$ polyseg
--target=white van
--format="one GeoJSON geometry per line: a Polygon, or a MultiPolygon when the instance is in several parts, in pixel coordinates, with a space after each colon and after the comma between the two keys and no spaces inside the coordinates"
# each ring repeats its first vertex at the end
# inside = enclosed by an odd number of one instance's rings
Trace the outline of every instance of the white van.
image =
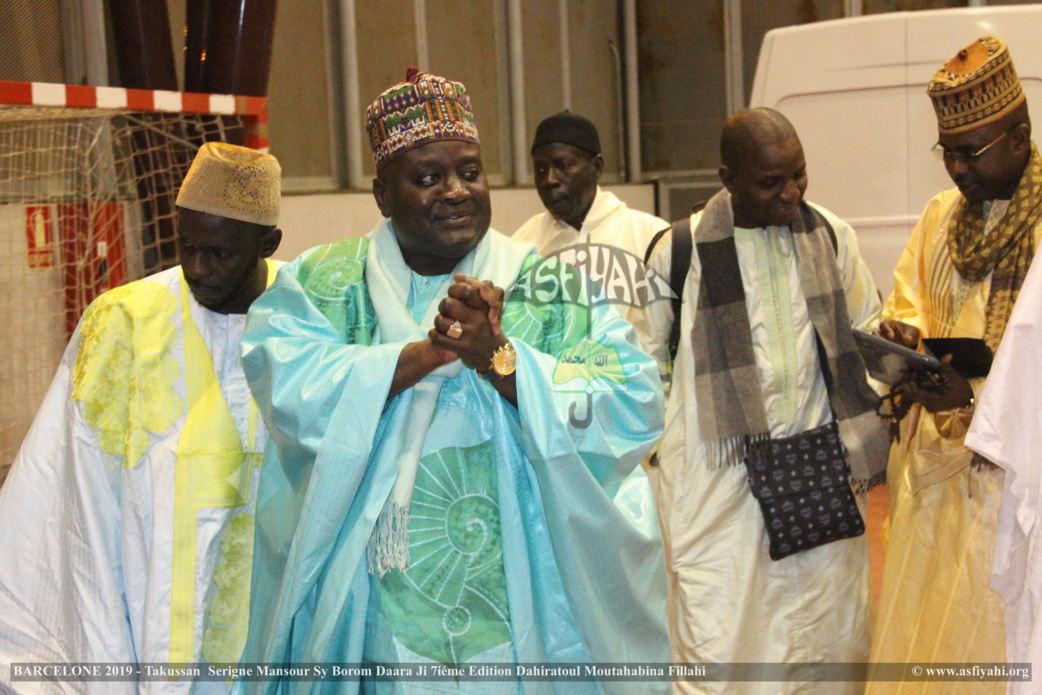
{"type": "Polygon", "coordinates": [[[937,141],[936,119],[925,87],[935,71],[961,49],[982,35],[994,35],[1006,41],[1035,119],[1036,136],[1042,126],[1042,52],[1037,49],[1042,30],[1042,4],[882,14],[772,30],[764,37],[749,105],[774,107],[794,123],[806,152],[809,176],[808,200],[821,204],[845,219],[856,229],[862,254],[885,298],[893,288],[893,269],[927,201],[936,193],[954,187],[943,166],[929,150],[937,141]]]}

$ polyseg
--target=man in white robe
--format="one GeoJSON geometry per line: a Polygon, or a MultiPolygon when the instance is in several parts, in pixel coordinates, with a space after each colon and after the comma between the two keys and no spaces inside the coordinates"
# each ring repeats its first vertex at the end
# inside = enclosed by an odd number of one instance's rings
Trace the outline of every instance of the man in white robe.
{"type": "MultiPolygon", "coordinates": [[[[1042,600],[1042,560],[1039,556],[1042,527],[1039,518],[1039,497],[1042,490],[1042,468],[1039,464],[1039,453],[1042,449],[1042,278],[1042,267],[1034,264],[1026,278],[983,390],[965,441],[967,446],[1003,469],[1005,475],[998,517],[991,585],[1005,600],[1006,661],[1014,663],[1042,664],[1042,622],[1039,611],[1042,600]]],[[[1011,695],[1024,695],[1042,692],[1042,682],[1011,679],[1007,692],[1011,695]]]]}
{"type": "Polygon", "coordinates": [[[209,142],[199,151],[177,197],[180,266],[102,294],[87,309],[70,342],[48,394],[0,493],[0,690],[6,693],[227,693],[224,680],[194,682],[191,677],[109,681],[12,680],[12,663],[110,662],[122,665],[238,662],[245,640],[252,560],[254,495],[267,433],[251,397],[238,353],[248,307],[273,279],[277,268],[269,258],[279,246],[280,167],[274,157],[243,147],[209,142]]]}
{"type": "MultiPolygon", "coordinates": [[[[551,256],[580,244],[590,244],[618,249],[633,258],[633,267],[639,270],[649,244],[657,233],[668,228],[670,223],[650,214],[631,209],[614,194],[602,190],[598,185],[604,166],[599,136],[594,124],[584,117],[566,111],[544,119],[537,128],[531,151],[537,191],[547,211],[533,216],[512,235],[516,241],[534,243],[540,255],[551,256]]],[[[632,302],[628,309],[620,305],[620,312],[633,324],[640,322],[640,303],[632,302]]],[[[591,260],[583,262],[584,269],[611,268],[609,264],[597,264],[591,260]]],[[[626,263],[616,254],[613,263],[626,263]]],[[[572,258],[562,255],[561,260],[572,263],[572,258]]],[[[626,277],[635,284],[642,278],[626,277]]]]}
{"type": "MultiPolygon", "coordinates": [[[[737,662],[848,663],[867,660],[870,587],[865,535],[835,541],[774,560],[764,518],[742,461],[743,436],[732,443],[707,436],[707,428],[737,419],[727,406],[740,398],[723,390],[697,365],[734,350],[707,349],[699,339],[706,279],[727,272],[716,262],[708,274],[702,252],[709,216],[719,218],[718,233],[724,243],[732,241],[732,287],[737,321],[721,331],[724,335],[740,333],[747,318],[750,338],[747,378],[753,399],[762,398],[766,440],[793,436],[833,421],[835,409],[859,492],[878,479],[885,461],[885,431],[859,441],[844,434],[840,402],[856,391],[869,401],[863,366],[836,370],[831,347],[827,353],[837,387],[827,386],[815,334],[825,343],[827,335],[808,295],[808,276],[800,268],[818,268],[816,275],[828,277],[833,266],[836,323],[834,337],[842,344],[852,328],[868,329],[878,322],[881,301],[849,225],[822,208],[802,203],[808,177],[802,148],[792,125],[774,110],[760,109],[738,113],[727,121],[722,138],[720,176],[726,188],[691,218],[695,249],[683,289],[679,344],[667,399],[666,426],[658,449],[660,462],[659,514],[665,531],[670,589],[670,624],[674,661],[721,663],[737,662]],[[824,239],[819,263],[804,257],[796,225],[806,216],[826,221],[834,239],[824,239]],[[855,457],[868,462],[869,468],[855,466],[855,457]]],[[[858,692],[861,685],[848,682],[799,683],[779,682],[677,683],[677,692],[721,693],[858,692]]],[[[669,302],[655,302],[646,309],[652,332],[641,338],[666,377],[669,362],[666,346],[674,314],[669,302]]],[[[669,233],[654,248],[648,267],[668,277],[671,264],[671,241],[669,233]]],[[[878,418],[862,404],[857,418],[871,429],[878,418]]]]}

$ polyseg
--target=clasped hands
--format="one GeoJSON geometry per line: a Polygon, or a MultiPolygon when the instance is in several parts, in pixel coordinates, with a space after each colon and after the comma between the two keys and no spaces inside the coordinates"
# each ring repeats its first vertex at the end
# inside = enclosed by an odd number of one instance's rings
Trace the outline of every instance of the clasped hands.
{"type": "MultiPolygon", "coordinates": [[[[941,368],[939,372],[933,372],[922,369],[906,370],[901,384],[903,393],[914,402],[922,405],[927,411],[934,413],[964,407],[972,403],[974,395],[972,388],[968,381],[951,366],[952,354],[941,356],[941,368]]],[[[920,338],[919,328],[896,320],[887,320],[880,323],[879,332],[882,337],[895,343],[914,350],[918,349],[920,338]]]]}
{"type": "Polygon", "coordinates": [[[459,358],[464,365],[480,373],[489,370],[493,352],[508,341],[501,328],[505,292],[488,280],[481,281],[474,277],[458,273],[454,275],[455,283],[448,289],[448,296],[439,303],[439,313],[428,335],[433,350],[444,365],[459,358]]]}

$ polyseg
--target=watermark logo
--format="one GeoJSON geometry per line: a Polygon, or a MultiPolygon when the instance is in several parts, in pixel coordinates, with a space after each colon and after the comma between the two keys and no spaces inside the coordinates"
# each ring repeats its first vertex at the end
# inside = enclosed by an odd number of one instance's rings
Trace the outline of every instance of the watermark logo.
{"type": "Polygon", "coordinates": [[[589,306],[612,304],[620,308],[628,307],[643,308],[656,301],[674,299],[668,280],[654,270],[645,270],[642,259],[626,251],[606,244],[582,243],[553,253],[535,263],[518,279],[517,288],[525,293],[526,301],[539,305],[562,303],[589,306]]]}
{"type": "Polygon", "coordinates": [[[641,258],[611,245],[592,243],[581,243],[558,251],[536,262],[518,280],[514,291],[522,294],[524,303],[534,310],[556,304],[572,308],[569,314],[572,321],[565,337],[565,346],[554,372],[553,381],[559,392],[584,393],[586,402],[576,401],[569,405],[569,422],[576,429],[586,429],[592,424],[593,393],[625,388],[627,381],[623,365],[616,348],[599,343],[592,332],[594,308],[613,304],[624,317],[630,308],[643,309],[653,302],[676,298],[667,279],[652,270],[646,270],[641,258]]]}

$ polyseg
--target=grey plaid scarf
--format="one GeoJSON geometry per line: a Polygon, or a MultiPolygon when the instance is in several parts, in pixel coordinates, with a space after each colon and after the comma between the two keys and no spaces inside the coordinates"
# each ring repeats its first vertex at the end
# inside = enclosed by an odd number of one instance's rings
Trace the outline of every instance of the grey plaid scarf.
{"type": "MultiPolygon", "coordinates": [[[[695,363],[695,387],[701,438],[706,447],[709,467],[744,464],[747,447],[768,442],[770,438],[735,243],[730,194],[724,189],[709,201],[693,235],[702,268],[698,302],[691,336],[695,363]]],[[[851,325],[837,260],[826,221],[804,201],[790,226],[800,269],[801,285],[817,337],[822,367],[831,406],[839,424],[840,437],[847,449],[854,491],[865,491],[884,479],[889,446],[886,425],[875,413],[879,398],[866,381],[866,369],[850,331],[851,325]]]]}

